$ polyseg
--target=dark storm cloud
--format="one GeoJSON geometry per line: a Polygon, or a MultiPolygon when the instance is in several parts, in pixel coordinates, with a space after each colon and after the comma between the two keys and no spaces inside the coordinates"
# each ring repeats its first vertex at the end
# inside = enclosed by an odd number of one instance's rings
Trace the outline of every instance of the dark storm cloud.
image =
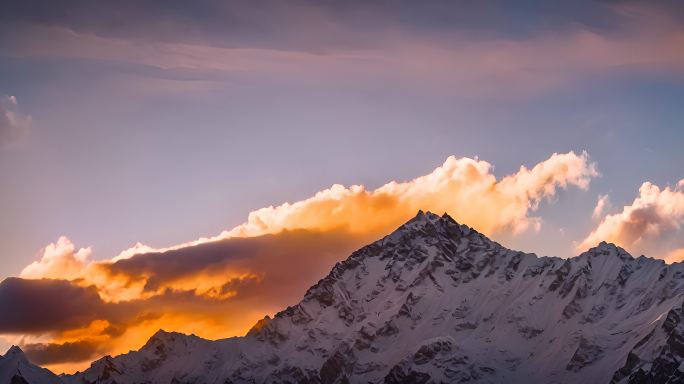
{"type": "Polygon", "coordinates": [[[32,333],[75,328],[86,325],[104,314],[108,311],[94,287],[81,287],[65,280],[29,280],[17,278],[8,278],[0,283],[0,333],[16,333],[21,332],[32,333]]]}
{"type": "Polygon", "coordinates": [[[100,354],[101,344],[95,341],[89,340],[78,340],[80,341],[61,343],[46,343],[24,344],[21,347],[32,362],[39,365],[64,363],[71,362],[77,362],[91,359],[100,354]]]}
{"type": "MultiPolygon", "coordinates": [[[[14,333],[39,334],[77,329],[85,327],[95,320],[105,320],[110,324],[102,331],[102,335],[117,337],[124,333],[128,326],[157,318],[166,313],[204,313],[209,314],[222,311],[221,303],[226,301],[199,295],[193,290],[177,290],[165,289],[159,294],[147,298],[115,303],[104,302],[99,296],[95,288],[77,286],[73,282],[62,280],[7,278],[0,285],[0,327],[0,333],[14,333]]],[[[245,281],[231,280],[227,281],[224,289],[232,291],[252,287],[255,282],[247,278],[245,281]]],[[[65,345],[60,348],[83,349],[84,345],[65,345]]],[[[51,346],[48,351],[55,351],[57,347],[51,346]]]]}
{"type": "MultiPolygon", "coordinates": [[[[82,287],[71,281],[52,279],[26,279],[10,277],[0,283],[0,319],[0,333],[21,333],[36,334],[62,331],[84,327],[96,320],[107,320],[110,325],[104,330],[104,334],[113,335],[122,334],[121,327],[125,324],[140,321],[154,314],[155,310],[167,307],[176,300],[182,303],[195,300],[193,292],[178,292],[168,291],[161,295],[144,300],[136,300],[113,303],[103,301],[94,286],[82,287]]],[[[202,298],[196,300],[202,303],[202,298]]]]}

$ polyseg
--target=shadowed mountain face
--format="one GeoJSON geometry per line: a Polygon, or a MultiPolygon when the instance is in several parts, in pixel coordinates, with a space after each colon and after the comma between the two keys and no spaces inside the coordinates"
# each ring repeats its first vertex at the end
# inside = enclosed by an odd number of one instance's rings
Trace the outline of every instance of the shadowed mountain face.
{"type": "Polygon", "coordinates": [[[60,378],[65,383],[361,383],[467,383],[684,383],[684,264],[666,265],[663,261],[642,257],[635,259],[620,248],[604,243],[572,259],[550,258],[509,250],[446,216],[422,212],[388,236],[355,252],[309,290],[300,303],[258,323],[243,337],[214,341],[159,330],[141,350],[119,356],[100,359],[84,372],[60,378]]]}

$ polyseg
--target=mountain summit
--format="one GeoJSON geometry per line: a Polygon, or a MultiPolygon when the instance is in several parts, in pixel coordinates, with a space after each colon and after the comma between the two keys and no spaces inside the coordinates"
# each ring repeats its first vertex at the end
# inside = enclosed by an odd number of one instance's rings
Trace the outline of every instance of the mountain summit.
{"type": "Polygon", "coordinates": [[[684,383],[684,264],[667,265],[662,261],[644,257],[634,258],[620,248],[605,242],[572,259],[543,257],[507,249],[471,228],[457,223],[451,217],[422,211],[391,234],[355,252],[307,291],[301,302],[259,322],[243,337],[212,341],[176,333],[159,332],[139,351],[99,360],[84,372],[61,378],[67,384],[106,383],[549,383],[684,383]]]}
{"type": "Polygon", "coordinates": [[[12,346],[5,354],[4,356],[0,356],[0,383],[17,384],[32,384],[36,383],[41,384],[58,384],[63,382],[58,377],[48,370],[35,365],[29,361],[19,346],[12,346]]]}

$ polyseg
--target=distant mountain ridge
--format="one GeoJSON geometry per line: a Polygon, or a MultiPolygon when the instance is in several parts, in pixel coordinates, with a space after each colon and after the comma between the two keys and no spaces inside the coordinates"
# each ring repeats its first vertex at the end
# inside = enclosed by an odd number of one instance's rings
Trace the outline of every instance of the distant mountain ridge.
{"type": "MultiPolygon", "coordinates": [[[[422,212],[387,236],[356,251],[306,292],[301,302],[259,322],[244,336],[215,341],[159,330],[140,350],[95,361],[86,371],[58,378],[43,369],[44,376],[20,376],[28,383],[100,384],[149,383],[488,383],[684,383],[684,263],[667,265],[661,260],[631,256],[619,247],[604,243],[571,259],[543,257],[507,249],[469,227],[456,223],[450,216],[422,212]]],[[[17,372],[6,356],[0,359],[0,384],[11,383],[17,372]]]]}

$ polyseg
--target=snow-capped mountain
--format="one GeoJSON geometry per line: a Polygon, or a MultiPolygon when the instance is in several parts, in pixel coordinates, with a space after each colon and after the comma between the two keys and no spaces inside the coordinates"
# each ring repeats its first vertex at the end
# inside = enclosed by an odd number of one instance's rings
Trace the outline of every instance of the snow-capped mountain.
{"type": "Polygon", "coordinates": [[[0,384],[34,384],[32,383],[59,384],[63,382],[58,377],[48,370],[32,364],[26,357],[22,350],[17,346],[12,346],[4,356],[0,356],[0,384]]]}
{"type": "Polygon", "coordinates": [[[115,357],[103,357],[83,372],[61,378],[66,384],[111,383],[459,383],[684,383],[684,264],[666,265],[663,261],[644,257],[634,258],[620,248],[604,243],[572,259],[545,257],[509,250],[446,215],[422,212],[388,236],[358,250],[307,291],[301,302],[257,323],[246,336],[214,341],[159,330],[141,350],[115,357]]]}

